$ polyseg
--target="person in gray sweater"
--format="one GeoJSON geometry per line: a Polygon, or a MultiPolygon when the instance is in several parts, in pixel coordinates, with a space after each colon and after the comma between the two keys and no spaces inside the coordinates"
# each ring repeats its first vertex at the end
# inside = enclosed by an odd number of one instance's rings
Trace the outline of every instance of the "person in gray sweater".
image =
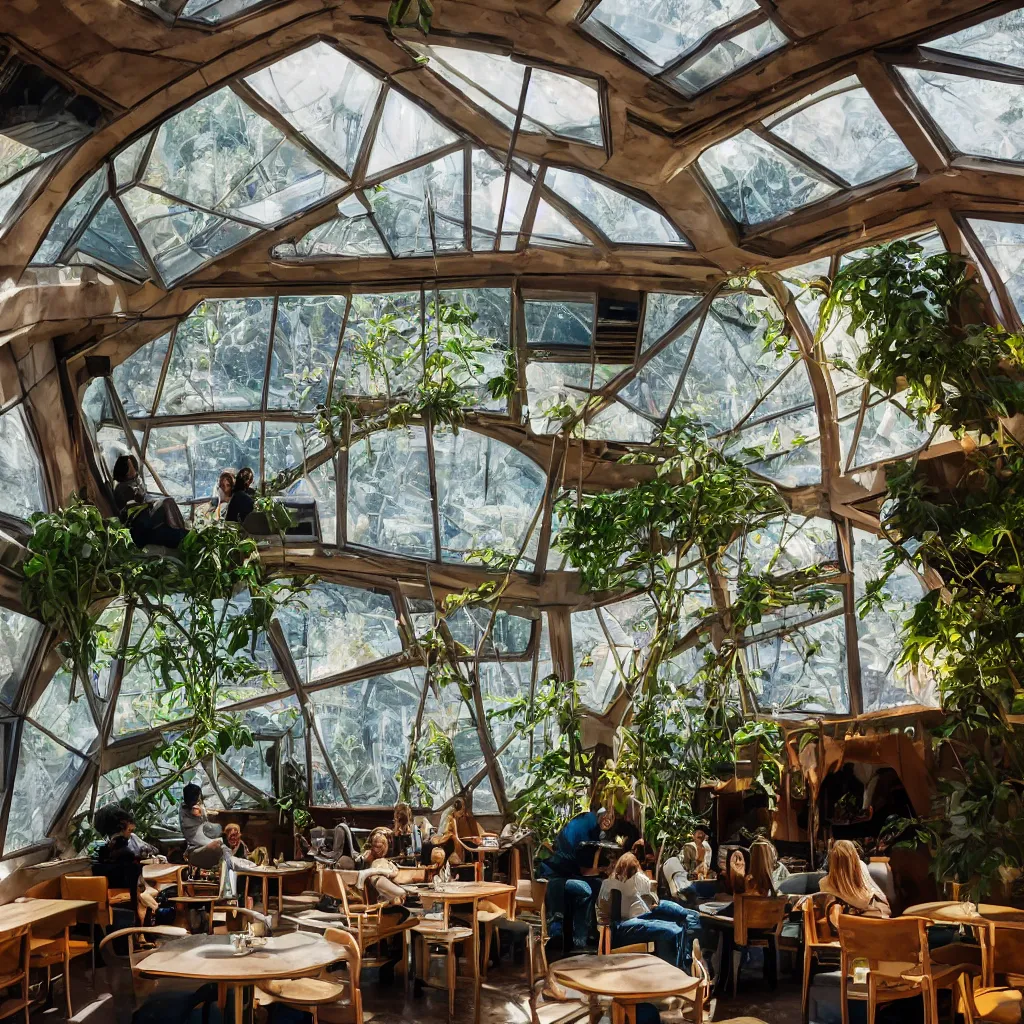
{"type": "Polygon", "coordinates": [[[221,826],[209,821],[202,799],[201,787],[193,782],[183,788],[183,796],[179,811],[179,826],[186,842],[186,861],[193,866],[205,870],[213,870],[223,865],[221,888],[221,896],[232,898],[237,895],[237,869],[256,866],[252,861],[233,855],[231,849],[224,843],[221,826]]]}

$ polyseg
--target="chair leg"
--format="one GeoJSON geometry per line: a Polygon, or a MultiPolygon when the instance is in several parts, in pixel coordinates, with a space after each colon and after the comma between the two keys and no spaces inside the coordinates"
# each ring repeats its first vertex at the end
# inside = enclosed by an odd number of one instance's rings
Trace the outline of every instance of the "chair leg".
{"type": "Polygon", "coordinates": [[[811,951],[809,947],[805,947],[804,954],[803,977],[802,1004],[802,1024],[808,1024],[809,1020],[809,992],[811,979],[812,959],[811,951]]]}
{"type": "Polygon", "coordinates": [[[70,978],[70,958],[65,956],[63,967],[63,973],[67,1018],[71,1018],[73,1014],[72,1010],[70,978]]]}
{"type": "Polygon", "coordinates": [[[847,964],[844,958],[841,964],[840,997],[841,1003],[841,1024],[849,1024],[848,989],[847,964]]]}
{"type": "Polygon", "coordinates": [[[484,926],[484,934],[482,948],[482,977],[486,980],[488,969],[492,936],[492,932],[493,924],[489,920],[484,926]]]}
{"type": "MultiPolygon", "coordinates": [[[[867,1024],[875,1024],[877,1009],[877,989],[873,977],[869,974],[868,981],[867,1024]]],[[[929,1019],[929,1014],[926,995],[925,997],[924,1016],[925,1024],[930,1024],[929,1019]]],[[[923,997],[926,994],[922,992],[923,997]]]]}
{"type": "Polygon", "coordinates": [[[743,950],[737,947],[732,950],[732,994],[735,999],[737,992],[738,979],[742,958],[743,950]]]}

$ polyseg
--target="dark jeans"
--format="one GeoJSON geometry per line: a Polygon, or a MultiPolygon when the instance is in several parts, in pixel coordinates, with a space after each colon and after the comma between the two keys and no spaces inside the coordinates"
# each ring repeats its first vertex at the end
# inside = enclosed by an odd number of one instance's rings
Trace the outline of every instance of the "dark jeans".
{"type": "Polygon", "coordinates": [[[601,878],[573,878],[551,877],[548,882],[546,901],[547,911],[552,917],[561,912],[563,919],[563,944],[567,949],[570,944],[577,949],[586,947],[592,925],[595,921],[594,910],[601,883],[601,878]]]}
{"type": "Polygon", "coordinates": [[[652,941],[655,947],[655,955],[678,967],[688,967],[692,958],[692,944],[699,925],[699,915],[695,912],[666,901],[639,917],[621,920],[613,924],[613,946],[652,941]]]}

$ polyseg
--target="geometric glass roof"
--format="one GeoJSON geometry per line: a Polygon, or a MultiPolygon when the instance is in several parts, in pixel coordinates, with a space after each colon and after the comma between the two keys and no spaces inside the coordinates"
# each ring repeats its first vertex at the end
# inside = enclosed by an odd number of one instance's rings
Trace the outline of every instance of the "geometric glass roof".
{"type": "Polygon", "coordinates": [[[649,74],[654,75],[688,96],[695,95],[785,46],[789,39],[757,0],[641,0],[638,4],[620,0],[600,0],[595,4],[584,5],[580,17],[584,29],[649,74]]]}

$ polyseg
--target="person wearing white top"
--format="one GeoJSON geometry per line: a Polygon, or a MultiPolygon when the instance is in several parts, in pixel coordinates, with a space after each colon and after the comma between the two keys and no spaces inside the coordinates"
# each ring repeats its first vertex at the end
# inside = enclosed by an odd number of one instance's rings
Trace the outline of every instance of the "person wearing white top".
{"type": "Polygon", "coordinates": [[[686,944],[687,930],[699,923],[699,914],[668,901],[660,902],[653,890],[651,880],[641,871],[639,861],[632,853],[622,854],[617,862],[611,876],[602,883],[598,899],[598,923],[612,928],[612,947],[640,942],[653,942],[657,956],[678,967],[685,967],[692,945],[692,936],[686,944]],[[616,891],[621,895],[620,918],[613,920],[612,897],[616,891]]]}
{"type": "Polygon", "coordinates": [[[691,841],[684,845],[682,853],[683,866],[690,880],[709,878],[711,874],[712,852],[711,847],[707,840],[707,833],[699,828],[694,831],[691,841]]]}

